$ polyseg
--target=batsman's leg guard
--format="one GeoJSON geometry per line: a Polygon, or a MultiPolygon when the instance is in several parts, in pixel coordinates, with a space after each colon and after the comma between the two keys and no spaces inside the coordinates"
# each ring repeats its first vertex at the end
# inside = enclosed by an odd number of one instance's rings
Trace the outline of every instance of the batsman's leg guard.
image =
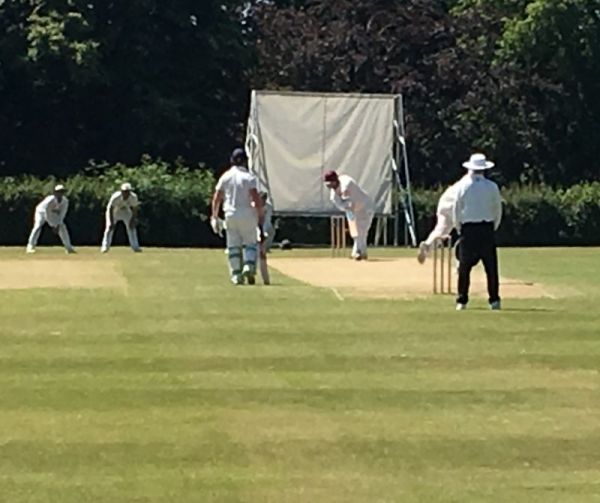
{"type": "Polygon", "coordinates": [[[232,283],[239,284],[243,282],[242,269],[242,252],[241,248],[237,247],[228,247],[228,259],[230,276],[232,283]]]}
{"type": "Polygon", "coordinates": [[[243,249],[243,274],[248,280],[249,284],[254,284],[255,280],[256,271],[257,253],[258,255],[257,245],[245,245],[243,249]]]}

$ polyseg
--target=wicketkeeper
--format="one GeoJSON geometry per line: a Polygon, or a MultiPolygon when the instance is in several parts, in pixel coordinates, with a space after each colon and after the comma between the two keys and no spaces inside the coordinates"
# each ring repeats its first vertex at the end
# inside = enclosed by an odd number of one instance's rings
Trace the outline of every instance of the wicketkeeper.
{"type": "Polygon", "coordinates": [[[141,252],[137,231],[137,223],[139,208],[139,200],[137,194],[133,191],[130,183],[123,183],[118,191],[112,194],[107,205],[105,218],[106,225],[101,248],[102,253],[107,253],[111,245],[116,225],[120,220],[125,225],[130,245],[134,252],[141,252]]]}

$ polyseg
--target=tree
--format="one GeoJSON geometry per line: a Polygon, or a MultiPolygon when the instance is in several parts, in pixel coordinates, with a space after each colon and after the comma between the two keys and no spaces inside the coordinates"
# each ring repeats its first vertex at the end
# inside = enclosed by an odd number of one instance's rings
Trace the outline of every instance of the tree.
{"type": "Polygon", "coordinates": [[[414,0],[399,2],[382,0],[374,1],[325,0],[311,2],[306,6],[281,8],[265,4],[255,12],[255,29],[259,63],[252,82],[258,87],[290,88],[297,90],[402,93],[406,96],[407,126],[411,158],[416,180],[422,183],[446,182],[457,176],[458,168],[457,160],[468,155],[469,142],[458,137],[449,125],[452,119],[447,113],[467,90],[471,78],[468,69],[468,60],[458,46],[452,17],[440,1],[414,0]]]}
{"type": "Polygon", "coordinates": [[[181,156],[188,162],[218,162],[239,138],[247,91],[246,74],[252,63],[252,48],[245,45],[240,22],[242,0],[164,2],[159,0],[133,0],[126,2],[89,0],[17,0],[0,4],[0,27],[5,35],[0,38],[0,83],[4,98],[0,106],[0,134],[10,149],[0,151],[0,170],[4,173],[23,171],[61,174],[84,165],[91,158],[134,163],[144,153],[171,159],[181,156]]]}

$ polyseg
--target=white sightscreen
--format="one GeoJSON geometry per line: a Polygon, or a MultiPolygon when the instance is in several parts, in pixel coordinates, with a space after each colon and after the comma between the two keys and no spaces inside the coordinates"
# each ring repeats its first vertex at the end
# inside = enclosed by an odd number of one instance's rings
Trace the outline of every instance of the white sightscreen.
{"type": "Polygon", "coordinates": [[[392,168],[394,134],[395,96],[258,92],[254,91],[248,127],[247,144],[250,156],[250,168],[258,176],[262,186],[268,191],[275,211],[280,214],[301,214],[308,215],[329,214],[337,211],[329,200],[329,192],[321,179],[328,169],[352,176],[374,201],[377,214],[391,214],[392,168]]]}

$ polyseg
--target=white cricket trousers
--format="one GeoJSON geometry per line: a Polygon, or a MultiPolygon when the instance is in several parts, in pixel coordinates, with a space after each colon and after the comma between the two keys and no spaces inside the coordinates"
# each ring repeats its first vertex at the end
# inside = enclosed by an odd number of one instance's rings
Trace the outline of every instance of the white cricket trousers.
{"type": "MultiPolygon", "coordinates": [[[[140,247],[138,239],[137,228],[130,229],[130,223],[133,215],[131,210],[126,210],[116,211],[114,214],[114,226],[120,221],[124,224],[127,232],[129,243],[131,247],[134,251],[139,251],[140,247]]],[[[111,229],[110,219],[110,215],[106,214],[106,225],[102,242],[101,251],[105,252],[109,250],[112,243],[114,232],[114,227],[111,229]]]]}
{"type": "Polygon", "coordinates": [[[256,216],[242,217],[231,216],[226,218],[226,229],[229,269],[230,275],[232,279],[241,275],[244,267],[247,267],[255,275],[258,251],[257,228],[257,220],[256,216]]]}
{"type": "Polygon", "coordinates": [[[453,227],[452,223],[452,219],[442,213],[438,213],[437,218],[436,225],[427,238],[425,242],[428,246],[432,246],[435,240],[442,237],[447,236],[452,232],[453,227]]]}
{"type": "Polygon", "coordinates": [[[373,217],[373,213],[369,211],[363,211],[354,213],[357,235],[353,236],[354,242],[352,253],[352,257],[366,257],[368,253],[367,249],[368,247],[367,243],[368,233],[372,223],[373,217]]]}
{"type": "Polygon", "coordinates": [[[73,248],[70,239],[68,230],[64,222],[56,222],[48,219],[45,213],[41,212],[36,212],[34,218],[34,225],[28,240],[28,249],[34,249],[37,245],[43,227],[46,222],[49,226],[58,228],[58,233],[63,245],[67,251],[72,251],[73,248]]]}

